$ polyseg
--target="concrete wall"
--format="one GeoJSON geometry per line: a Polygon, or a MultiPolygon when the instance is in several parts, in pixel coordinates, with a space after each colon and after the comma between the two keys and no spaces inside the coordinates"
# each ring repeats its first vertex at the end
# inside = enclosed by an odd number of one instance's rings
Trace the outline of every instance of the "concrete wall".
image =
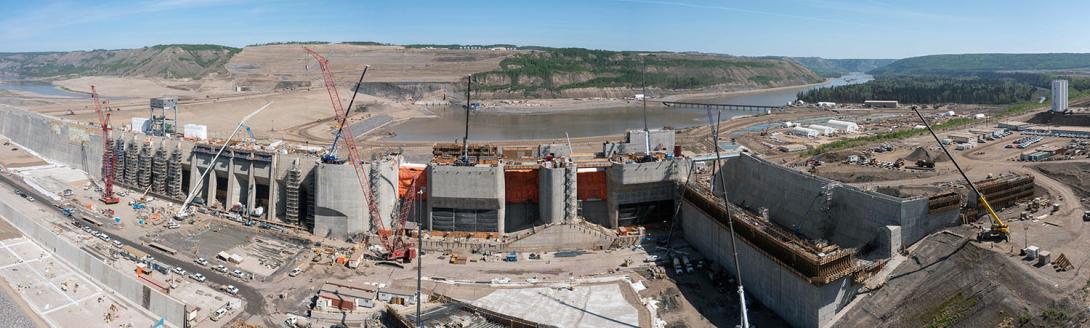
{"type": "Polygon", "coordinates": [[[369,228],[370,217],[362,189],[359,185],[353,166],[346,164],[329,164],[321,163],[315,167],[315,216],[313,233],[318,236],[339,239],[343,239],[352,234],[364,232],[369,228]]]}
{"type": "MultiPolygon", "coordinates": [[[[859,247],[869,243],[873,245],[890,245],[889,241],[878,240],[886,226],[901,226],[901,244],[910,245],[928,234],[944,227],[956,225],[958,214],[956,209],[941,213],[928,214],[926,198],[903,199],[875,192],[866,191],[834,181],[771,163],[746,155],[725,161],[724,167],[727,184],[725,189],[731,202],[756,212],[761,208],[767,208],[773,222],[790,230],[799,232],[810,238],[829,240],[843,247],[859,247]]],[[[718,179],[715,184],[718,191],[724,189],[718,179]]]]}
{"type": "Polygon", "coordinates": [[[0,199],[0,216],[4,217],[27,236],[100,284],[104,285],[129,301],[165,319],[168,324],[177,327],[184,327],[185,321],[186,305],[180,301],[164,294],[141,283],[134,278],[131,272],[122,272],[108,265],[66,240],[60,237],[45,224],[51,220],[41,217],[49,214],[30,214],[16,209],[0,199]]]}
{"type": "Polygon", "coordinates": [[[9,138],[13,141],[30,149],[47,158],[87,172],[96,176],[101,176],[102,148],[101,131],[97,124],[89,125],[85,122],[81,124],[71,121],[64,121],[39,114],[24,111],[11,106],[0,104],[0,134],[9,138]]]}
{"type": "Polygon", "coordinates": [[[463,166],[431,165],[428,169],[428,194],[429,212],[433,212],[435,208],[469,209],[478,210],[497,210],[499,221],[497,225],[497,232],[504,232],[505,205],[504,172],[502,165],[473,167],[463,166]]]}
{"type": "Polygon", "coordinates": [[[376,200],[378,207],[378,211],[385,227],[390,228],[394,215],[394,211],[398,205],[398,201],[399,161],[395,159],[384,159],[373,161],[370,165],[372,172],[370,181],[376,200]]]}
{"type": "MultiPolygon", "coordinates": [[[[858,288],[849,277],[842,278],[824,286],[817,286],[810,283],[764,254],[754,246],[741,238],[736,238],[737,251],[741,268],[742,282],[748,296],[754,299],[773,311],[794,327],[819,327],[824,325],[835,315],[838,310],[848,303],[858,288]]],[[[731,247],[729,228],[710,217],[704,212],[687,201],[682,201],[681,214],[683,236],[695,249],[712,262],[720,266],[732,276],[735,276],[734,256],[731,247]]]]}
{"type": "Polygon", "coordinates": [[[618,225],[618,210],[621,205],[633,204],[676,199],[678,192],[678,182],[683,183],[687,175],[689,164],[688,160],[682,159],[639,163],[615,163],[607,171],[607,199],[609,219],[605,226],[615,229],[618,225]]]}
{"type": "Polygon", "coordinates": [[[566,172],[564,168],[541,168],[539,171],[539,216],[541,223],[548,224],[562,222],[565,215],[565,188],[564,181],[566,172]]]}

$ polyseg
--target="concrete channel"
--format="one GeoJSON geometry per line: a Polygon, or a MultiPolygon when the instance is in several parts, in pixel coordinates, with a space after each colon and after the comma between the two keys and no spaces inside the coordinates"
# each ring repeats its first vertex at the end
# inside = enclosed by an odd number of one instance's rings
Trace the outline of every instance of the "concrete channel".
{"type": "MultiPolygon", "coordinates": [[[[200,273],[206,277],[208,282],[221,285],[234,285],[240,290],[238,295],[246,300],[245,313],[253,315],[265,315],[262,296],[256,289],[213,270],[190,262],[174,258],[169,255],[155,249],[143,246],[141,243],[133,241],[104,229],[95,229],[124,244],[134,246],[152,255],[160,262],[176,267],[180,267],[190,273],[200,273]]],[[[0,175],[0,181],[10,187],[19,189],[48,205],[57,215],[63,215],[62,206],[54,202],[47,196],[38,192],[33,188],[6,175],[0,175]]],[[[128,300],[136,303],[139,300],[128,300]]]]}

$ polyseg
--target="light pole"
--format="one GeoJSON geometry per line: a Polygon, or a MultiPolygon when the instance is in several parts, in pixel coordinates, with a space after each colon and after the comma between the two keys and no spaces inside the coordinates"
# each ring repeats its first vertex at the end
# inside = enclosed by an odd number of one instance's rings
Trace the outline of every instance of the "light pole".
{"type": "MultiPolygon", "coordinates": [[[[416,325],[418,328],[422,328],[421,309],[421,305],[423,301],[421,297],[422,265],[423,260],[420,253],[422,249],[422,225],[421,214],[422,202],[415,202],[416,218],[418,228],[417,229],[417,263],[418,267],[417,274],[417,284],[416,307],[416,325]]],[[[422,189],[418,191],[416,199],[423,199],[422,197],[424,190],[422,189]]]]}

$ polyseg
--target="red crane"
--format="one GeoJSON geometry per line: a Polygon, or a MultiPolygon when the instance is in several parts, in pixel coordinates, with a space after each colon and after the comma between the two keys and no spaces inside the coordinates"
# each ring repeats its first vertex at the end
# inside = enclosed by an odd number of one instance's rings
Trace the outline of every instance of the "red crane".
{"type": "Polygon", "coordinates": [[[116,159],[114,155],[114,151],[110,137],[110,114],[103,111],[101,107],[102,102],[99,98],[95,86],[91,84],[92,98],[96,112],[98,116],[102,133],[103,147],[102,174],[104,185],[101,201],[106,204],[115,204],[119,202],[119,198],[113,194],[113,187],[115,175],[115,170],[114,166],[116,159]]]}
{"type": "MultiPolygon", "coordinates": [[[[340,136],[347,121],[348,114],[340,100],[332,73],[328,66],[329,62],[325,57],[309,48],[303,46],[304,50],[318,61],[337,121],[337,137],[344,142],[349,154],[349,160],[353,166],[359,184],[364,192],[372,225],[377,233],[380,244],[386,251],[385,257],[389,260],[403,260],[407,262],[415,257],[415,253],[403,242],[399,236],[395,236],[396,231],[385,228],[375,200],[374,193],[367,181],[367,173],[364,168],[353,135],[340,136]]],[[[329,154],[323,158],[335,159],[337,154],[329,154]]]]}

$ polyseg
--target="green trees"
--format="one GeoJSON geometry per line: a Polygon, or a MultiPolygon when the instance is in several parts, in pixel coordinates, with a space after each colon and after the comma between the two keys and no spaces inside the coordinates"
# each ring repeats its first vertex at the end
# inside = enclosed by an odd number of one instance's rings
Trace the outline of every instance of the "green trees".
{"type": "Polygon", "coordinates": [[[926,104],[945,103],[1008,104],[1031,100],[1037,89],[1032,85],[1008,79],[917,77],[897,77],[870,81],[866,83],[818,89],[800,93],[799,99],[808,102],[828,101],[850,103],[861,103],[867,100],[897,100],[904,103],[926,104]]]}

